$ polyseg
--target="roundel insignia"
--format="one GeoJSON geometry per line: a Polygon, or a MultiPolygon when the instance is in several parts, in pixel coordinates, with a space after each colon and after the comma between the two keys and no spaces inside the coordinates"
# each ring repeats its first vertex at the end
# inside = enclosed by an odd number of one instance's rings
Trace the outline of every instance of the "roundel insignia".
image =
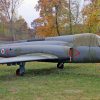
{"type": "Polygon", "coordinates": [[[5,54],[5,50],[3,49],[1,49],[1,54],[5,54]]]}

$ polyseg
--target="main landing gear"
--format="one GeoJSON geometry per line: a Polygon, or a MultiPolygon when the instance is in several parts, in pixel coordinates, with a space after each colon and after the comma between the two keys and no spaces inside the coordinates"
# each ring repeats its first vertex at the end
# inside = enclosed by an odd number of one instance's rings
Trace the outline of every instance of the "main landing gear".
{"type": "MultiPolygon", "coordinates": [[[[19,76],[23,76],[25,73],[25,62],[21,62],[17,65],[19,65],[19,67],[16,71],[16,75],[19,76]]],[[[62,69],[64,68],[64,62],[58,62],[57,67],[57,68],[62,69]]]]}
{"type": "Polygon", "coordinates": [[[21,62],[20,64],[19,62],[19,67],[16,71],[16,75],[19,76],[23,76],[25,73],[25,62],[21,62]]]}
{"type": "Polygon", "coordinates": [[[58,62],[57,67],[57,68],[62,69],[64,68],[64,63],[62,62],[58,62]]]}

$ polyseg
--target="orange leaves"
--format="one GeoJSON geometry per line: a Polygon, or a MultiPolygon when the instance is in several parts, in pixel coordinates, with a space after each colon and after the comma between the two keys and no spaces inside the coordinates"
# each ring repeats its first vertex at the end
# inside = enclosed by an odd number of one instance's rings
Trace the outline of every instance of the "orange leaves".
{"type": "Polygon", "coordinates": [[[54,21],[53,23],[54,18],[53,20],[52,16],[48,16],[50,17],[45,17],[45,19],[39,18],[34,21],[34,22],[36,25],[35,24],[36,34],[39,36],[44,37],[57,35],[55,30],[54,21]]]}
{"type": "Polygon", "coordinates": [[[91,3],[89,4],[85,7],[84,7],[83,11],[83,15],[86,16],[86,20],[85,23],[91,32],[98,32],[98,28],[97,28],[99,24],[100,26],[99,16],[100,18],[99,14],[100,16],[100,0],[91,0],[91,3]]]}
{"type": "Polygon", "coordinates": [[[67,1],[65,0],[39,0],[38,5],[36,7],[40,12],[40,18],[37,19],[33,22],[35,25],[36,34],[40,36],[48,36],[61,35],[59,34],[61,30],[62,33],[62,30],[66,29],[65,28],[65,24],[68,20],[67,19],[67,10],[68,12],[67,5],[67,1]]]}

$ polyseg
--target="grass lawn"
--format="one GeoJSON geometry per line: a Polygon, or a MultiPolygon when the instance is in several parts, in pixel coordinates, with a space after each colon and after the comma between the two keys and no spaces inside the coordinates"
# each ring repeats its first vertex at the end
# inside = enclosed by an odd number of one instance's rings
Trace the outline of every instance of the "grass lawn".
{"type": "Polygon", "coordinates": [[[5,65],[0,65],[0,100],[100,100],[100,65],[98,64],[65,64],[65,68],[62,70],[60,70],[56,68],[56,64],[50,63],[41,63],[35,62],[33,63],[27,63],[26,66],[26,72],[25,76],[21,77],[18,77],[15,75],[15,71],[18,67],[19,66],[15,67],[14,66],[10,67],[5,65]]]}

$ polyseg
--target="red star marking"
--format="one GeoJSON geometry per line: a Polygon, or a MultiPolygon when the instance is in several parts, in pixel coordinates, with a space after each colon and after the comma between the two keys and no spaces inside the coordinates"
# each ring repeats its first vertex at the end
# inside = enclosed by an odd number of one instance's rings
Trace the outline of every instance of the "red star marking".
{"type": "Polygon", "coordinates": [[[76,49],[70,48],[68,55],[71,57],[75,57],[80,55],[80,52],[76,49]],[[73,53],[74,50],[74,55],[73,53]]]}

